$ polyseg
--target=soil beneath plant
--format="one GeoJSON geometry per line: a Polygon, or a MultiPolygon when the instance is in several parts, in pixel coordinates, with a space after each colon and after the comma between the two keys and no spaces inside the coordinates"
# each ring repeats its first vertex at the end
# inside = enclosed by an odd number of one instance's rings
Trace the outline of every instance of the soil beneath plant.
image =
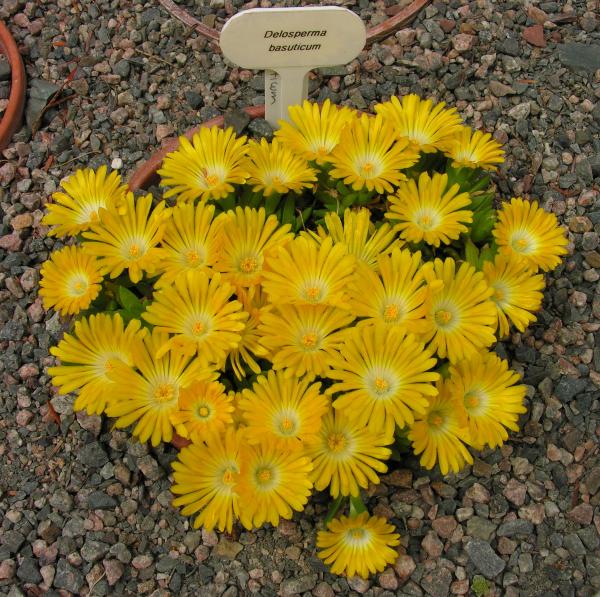
{"type": "MultiPolygon", "coordinates": [[[[170,506],[169,471],[176,449],[131,443],[126,433],[112,430],[109,420],[72,413],[72,400],[55,395],[45,369],[54,363],[48,348],[60,339],[64,327],[56,314],[45,312],[37,295],[40,265],[61,242],[49,238],[40,222],[46,200],[64,178],[79,166],[107,164],[128,176],[164,139],[222,112],[246,134],[270,136],[266,121],[242,122],[238,108],[264,102],[263,75],[226,64],[214,45],[169,16],[157,2],[140,0],[57,0],[45,3],[3,0],[0,15],[8,23],[25,60],[30,92],[26,125],[0,157],[0,589],[1,595],[203,595],[244,596],[420,595],[593,596],[600,592],[600,27],[598,1],[535,2],[476,0],[433,1],[409,27],[365,51],[352,64],[315,71],[310,88],[312,99],[329,99],[364,110],[394,94],[419,93],[458,107],[468,124],[489,131],[506,146],[507,160],[495,177],[501,197],[535,197],[567,226],[572,249],[563,266],[547,277],[544,307],[535,326],[498,344],[499,354],[509,357],[529,388],[522,428],[501,450],[480,454],[472,467],[455,477],[423,470],[412,457],[395,466],[367,496],[370,510],[391,520],[403,538],[398,563],[368,581],[333,577],[315,555],[315,537],[327,508],[327,497],[316,494],[304,512],[277,527],[228,535],[196,530],[170,506]]],[[[219,28],[225,17],[243,6],[236,0],[182,1],[204,23],[219,28]]],[[[394,2],[343,1],[370,25],[379,22],[394,2]]],[[[8,89],[0,64],[0,103],[8,89]]]]}

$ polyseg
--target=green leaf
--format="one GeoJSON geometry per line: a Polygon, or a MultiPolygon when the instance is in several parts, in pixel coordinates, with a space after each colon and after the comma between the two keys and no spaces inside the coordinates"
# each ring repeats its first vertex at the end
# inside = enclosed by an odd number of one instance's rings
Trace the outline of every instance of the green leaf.
{"type": "Polygon", "coordinates": [[[493,193],[483,193],[471,197],[471,209],[473,212],[473,220],[471,226],[471,238],[474,243],[481,243],[492,240],[492,232],[496,219],[496,211],[493,205],[493,193]]]}
{"type": "Polygon", "coordinates": [[[281,198],[281,194],[277,193],[273,193],[265,198],[265,203],[264,205],[267,216],[275,213],[279,205],[281,198]]]}
{"type": "Polygon", "coordinates": [[[119,303],[124,309],[128,311],[132,311],[136,309],[140,303],[140,299],[130,290],[122,286],[119,286],[117,292],[117,299],[119,303]]]}
{"type": "Polygon", "coordinates": [[[335,516],[339,510],[342,503],[345,498],[343,495],[339,495],[331,504],[328,512],[326,517],[324,521],[325,526],[327,526],[335,516]]]}
{"type": "Polygon", "coordinates": [[[483,265],[483,262],[490,261],[494,261],[498,251],[498,248],[495,242],[492,241],[490,245],[483,248],[480,252],[480,264],[483,265]]]}
{"type": "Polygon", "coordinates": [[[294,199],[290,196],[288,196],[285,201],[282,210],[281,223],[293,225],[295,221],[295,203],[294,199]]]}
{"type": "Polygon", "coordinates": [[[350,496],[350,517],[354,517],[364,512],[367,512],[367,509],[360,496],[350,496]]]}
{"type": "Polygon", "coordinates": [[[480,257],[479,250],[469,237],[467,238],[465,244],[465,260],[472,265],[477,269],[480,269],[480,257]]]}

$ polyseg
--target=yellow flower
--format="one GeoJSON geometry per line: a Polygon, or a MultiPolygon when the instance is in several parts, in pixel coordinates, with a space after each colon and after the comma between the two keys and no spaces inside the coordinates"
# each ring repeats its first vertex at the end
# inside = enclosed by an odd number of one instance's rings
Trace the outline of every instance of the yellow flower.
{"type": "Polygon", "coordinates": [[[330,522],[327,531],[318,531],[317,538],[318,556],[330,567],[333,574],[344,574],[350,577],[358,575],[365,579],[371,574],[383,571],[388,564],[392,564],[398,559],[398,554],[394,547],[400,543],[400,536],[394,532],[394,527],[386,522],[383,517],[370,517],[367,511],[355,517],[350,518],[343,516],[330,522]]]}
{"type": "Polygon", "coordinates": [[[191,144],[184,136],[180,137],[180,147],[165,157],[162,168],[157,172],[161,177],[161,185],[171,187],[163,194],[166,198],[176,196],[178,201],[192,201],[199,198],[202,202],[211,199],[222,199],[234,191],[233,184],[244,184],[248,175],[243,163],[247,152],[246,137],[237,138],[232,128],[225,130],[215,127],[208,128],[203,127],[193,136],[191,144]]]}
{"type": "Polygon", "coordinates": [[[268,295],[272,303],[280,305],[285,304],[319,304],[348,308],[348,292],[353,276],[356,258],[347,254],[346,245],[339,243],[335,245],[330,237],[323,239],[320,244],[308,237],[297,237],[285,247],[280,247],[276,255],[267,260],[268,270],[264,274],[263,288],[268,295]]]}
{"type": "Polygon", "coordinates": [[[264,314],[259,328],[260,342],[270,350],[274,370],[283,369],[286,376],[300,377],[306,374],[311,378],[318,376],[326,377],[331,361],[337,354],[336,350],[343,341],[343,329],[355,319],[351,312],[321,305],[282,305],[275,310],[264,314]]]}
{"type": "Polygon", "coordinates": [[[509,369],[507,361],[501,359],[494,353],[479,353],[467,360],[462,361],[450,367],[450,378],[447,382],[449,392],[453,399],[463,403],[466,410],[469,432],[469,442],[479,449],[487,445],[491,448],[500,447],[508,438],[507,430],[518,431],[518,416],[527,411],[523,403],[526,392],[525,386],[517,383],[521,380],[517,373],[509,369]]]}
{"type": "Polygon", "coordinates": [[[332,178],[343,179],[344,183],[352,186],[352,190],[359,191],[365,188],[369,191],[375,190],[378,194],[393,192],[393,186],[396,186],[407,177],[400,171],[416,164],[419,153],[410,148],[407,140],[396,141],[393,128],[386,125],[380,116],[375,117],[364,115],[349,123],[343,131],[340,142],[332,152],[328,159],[334,167],[329,173],[332,178]]]}
{"type": "Polygon", "coordinates": [[[359,322],[359,326],[377,323],[399,327],[408,332],[417,334],[424,331],[426,324],[424,320],[427,310],[426,301],[428,293],[421,267],[421,252],[411,253],[408,249],[402,250],[395,248],[390,255],[382,255],[376,260],[378,274],[365,264],[358,264],[355,280],[355,291],[352,296],[352,311],[357,317],[366,318],[359,322]]]}
{"type": "Polygon", "coordinates": [[[299,193],[305,188],[311,188],[316,181],[316,172],[303,157],[296,155],[281,141],[276,138],[269,144],[263,137],[260,142],[250,141],[247,161],[245,166],[249,174],[248,184],[253,186],[253,192],[262,192],[265,197],[275,193],[283,194],[292,191],[299,193]]]}
{"type": "Polygon", "coordinates": [[[487,261],[483,263],[483,272],[488,285],[493,289],[494,293],[491,297],[496,306],[498,322],[499,337],[506,337],[509,332],[509,321],[513,323],[518,330],[522,332],[536,319],[535,312],[540,310],[543,298],[544,279],[542,274],[533,274],[525,268],[519,260],[512,260],[503,255],[497,255],[494,262],[487,261]]]}
{"type": "Polygon", "coordinates": [[[450,471],[457,473],[468,464],[473,464],[473,459],[464,443],[469,441],[465,410],[461,402],[451,395],[447,385],[441,381],[438,385],[438,395],[430,399],[429,405],[424,413],[418,415],[408,434],[408,438],[411,442],[415,455],[420,455],[420,464],[430,470],[438,463],[442,474],[445,475],[450,471]]]}
{"type": "Polygon", "coordinates": [[[53,252],[48,260],[42,265],[39,295],[41,295],[45,309],[55,308],[62,315],[73,315],[88,307],[100,292],[102,279],[100,264],[94,257],[78,246],[67,246],[57,251],[53,252]]]}
{"type": "Polygon", "coordinates": [[[490,134],[478,130],[474,131],[469,127],[464,126],[451,138],[447,141],[443,150],[446,156],[452,159],[452,166],[456,168],[464,167],[473,168],[481,168],[487,170],[493,171],[497,170],[497,164],[504,163],[504,152],[500,143],[494,140],[490,134]]]}
{"type": "Polygon", "coordinates": [[[394,248],[403,245],[402,241],[398,239],[388,223],[383,223],[376,229],[370,219],[370,211],[366,208],[361,208],[356,211],[345,209],[343,223],[338,214],[334,212],[327,213],[324,218],[325,228],[319,225],[317,233],[312,232],[308,233],[319,242],[330,235],[335,243],[344,243],[347,248],[347,252],[355,257],[358,261],[363,262],[373,269],[377,270],[377,259],[379,255],[389,253],[394,248]]]}
{"type": "Polygon", "coordinates": [[[314,161],[321,166],[326,158],[339,143],[342,130],[355,116],[354,111],[346,107],[341,108],[333,104],[327,99],[322,105],[304,100],[302,106],[289,106],[288,111],[293,124],[280,120],[280,128],[275,132],[275,136],[286,146],[295,153],[310,161],[314,161]]]}
{"type": "Polygon", "coordinates": [[[351,421],[341,412],[330,411],[323,419],[318,439],[306,446],[305,454],[314,462],[311,477],[316,490],[320,491],[329,486],[331,495],[335,498],[339,496],[358,496],[361,488],[366,489],[370,483],[379,484],[378,473],[386,473],[387,467],[383,462],[391,456],[391,450],[383,446],[393,443],[393,437],[374,432],[360,424],[351,421]]]}
{"type": "Polygon", "coordinates": [[[453,240],[458,239],[461,233],[469,232],[464,224],[472,222],[472,212],[465,208],[471,204],[469,193],[459,193],[459,185],[455,184],[448,188],[448,174],[434,173],[432,179],[426,171],[419,175],[418,187],[413,178],[400,184],[396,194],[388,197],[390,210],[385,215],[388,219],[398,222],[395,228],[406,241],[416,243],[423,241],[436,247],[441,243],[448,244],[453,240]]]}
{"type": "Polygon", "coordinates": [[[395,95],[389,101],[375,106],[375,111],[384,118],[386,124],[392,125],[398,138],[408,140],[412,149],[428,153],[443,149],[448,140],[459,132],[462,125],[462,121],[455,108],[445,109],[445,102],[440,102],[434,106],[431,99],[423,100],[417,95],[412,94],[403,96],[402,103],[395,95]]]}
{"type": "Polygon", "coordinates": [[[178,434],[197,443],[205,441],[209,436],[223,432],[225,428],[233,422],[232,415],[234,408],[232,404],[232,398],[225,393],[225,385],[215,381],[199,381],[180,391],[178,410],[171,417],[171,422],[178,434]]]}
{"type": "Polygon", "coordinates": [[[238,489],[240,497],[240,520],[247,529],[258,528],[267,521],[277,527],[281,518],[290,519],[294,511],[302,511],[308,500],[312,487],[309,477],[312,466],[310,460],[297,451],[290,452],[282,451],[276,445],[264,443],[245,447],[243,452],[238,489]]]}
{"type": "Polygon", "coordinates": [[[215,207],[201,202],[195,206],[191,203],[182,203],[173,208],[171,213],[172,217],[167,221],[161,244],[163,252],[159,268],[163,273],[157,283],[157,287],[166,286],[173,283],[176,278],[189,271],[211,271],[222,249],[218,225],[213,219],[215,207]]]}
{"type": "Polygon", "coordinates": [[[181,513],[185,516],[197,514],[193,524],[194,528],[204,527],[209,532],[216,527],[221,531],[232,532],[233,524],[239,514],[239,495],[237,491],[237,483],[240,470],[240,451],[244,447],[243,434],[229,427],[225,433],[207,438],[206,443],[194,443],[182,449],[172,464],[174,484],[171,488],[172,493],[179,496],[172,501],[175,507],[183,506],[181,513]]]}
{"type": "Polygon", "coordinates": [[[172,415],[178,411],[178,403],[181,390],[196,381],[210,378],[210,372],[204,369],[198,359],[192,360],[187,356],[180,353],[168,353],[160,358],[155,356],[158,351],[167,341],[167,335],[154,329],[152,334],[146,335],[141,343],[132,347],[133,364],[136,369],[116,361],[107,376],[115,383],[106,409],[107,416],[117,418],[115,424],[116,428],[124,428],[136,423],[132,433],[142,443],[150,439],[152,445],[156,447],[161,441],[170,442],[173,436],[172,415]]]}
{"type": "Polygon", "coordinates": [[[505,255],[512,259],[521,259],[534,273],[539,269],[546,271],[554,269],[560,264],[562,256],[568,253],[567,246],[568,242],[564,230],[559,224],[555,215],[540,208],[537,201],[529,202],[519,198],[514,198],[508,203],[504,203],[498,213],[498,220],[494,228],[493,233],[501,254],[505,255]]]}
{"type": "Polygon", "coordinates": [[[340,348],[341,357],[332,364],[332,368],[327,377],[339,381],[328,388],[327,393],[340,395],[332,404],[351,420],[368,427],[373,432],[391,435],[396,425],[400,428],[413,423],[415,413],[425,412],[429,397],[436,395],[436,388],[431,384],[439,378],[439,374],[429,370],[437,364],[431,350],[397,327],[377,325],[347,330],[345,344],[340,348]]]}
{"type": "Polygon", "coordinates": [[[434,263],[429,262],[430,267],[425,267],[424,271],[429,287],[433,289],[428,302],[428,311],[426,316],[427,328],[422,337],[441,358],[448,358],[452,363],[465,358],[477,351],[489,346],[495,342],[494,332],[497,318],[495,305],[491,299],[493,291],[486,283],[482,273],[476,271],[469,263],[462,263],[456,272],[456,262],[450,257],[443,261],[437,258],[434,263]]]}
{"type": "Polygon", "coordinates": [[[42,220],[45,225],[52,226],[47,235],[56,237],[74,236],[85,230],[98,221],[100,209],[116,209],[121,207],[127,192],[127,186],[122,184],[120,176],[114,171],[108,175],[106,166],[102,166],[96,171],[89,169],[80,169],[61,183],[65,192],[57,192],[52,195],[54,202],[46,205],[47,213],[42,220]]]}
{"type": "Polygon", "coordinates": [[[249,430],[248,441],[253,444],[264,442],[284,450],[298,450],[302,448],[302,443],[315,438],[319,431],[321,420],[328,408],[328,400],[320,391],[321,383],[315,383],[311,385],[309,379],[304,379],[286,377],[282,372],[269,371],[266,375],[259,376],[251,389],[245,389],[239,407],[243,412],[249,430]]]}
{"type": "Polygon", "coordinates": [[[111,278],[118,277],[126,268],[132,282],[136,283],[140,281],[144,271],[152,275],[159,267],[164,252],[157,247],[162,237],[169,211],[165,209],[165,203],[161,202],[150,212],[152,201],[152,194],[135,199],[132,193],[128,193],[124,203],[126,209],[122,214],[113,210],[100,209],[100,222],[92,226],[90,231],[83,233],[84,238],[89,239],[83,243],[84,250],[89,254],[97,257],[104,272],[109,273],[111,278]]]}
{"type": "Polygon", "coordinates": [[[260,342],[258,327],[262,320],[263,314],[269,309],[266,298],[260,286],[253,286],[248,289],[238,287],[236,291],[237,297],[242,303],[243,309],[249,316],[241,333],[241,338],[237,347],[231,350],[228,358],[236,378],[240,380],[247,376],[247,372],[242,362],[256,375],[262,370],[256,360],[257,357],[268,358],[269,352],[260,342]]]}
{"type": "Polygon", "coordinates": [[[266,216],[265,208],[255,209],[237,207],[235,211],[229,211],[219,216],[216,221],[221,230],[221,247],[215,269],[221,272],[226,280],[237,286],[248,287],[259,284],[262,279],[265,260],[276,253],[278,247],[286,245],[293,236],[290,232],[290,225],[280,225],[275,215],[266,216]]]}
{"type": "Polygon", "coordinates": [[[142,317],[160,331],[174,335],[156,351],[159,357],[169,351],[190,355],[197,353],[201,361],[206,364],[223,364],[229,352],[239,344],[247,315],[239,301],[231,299],[234,289],[231,285],[221,280],[220,274],[215,273],[211,279],[206,272],[188,272],[175,280],[173,285],[162,289],[156,292],[153,300],[142,317]]]}
{"type": "Polygon", "coordinates": [[[74,334],[66,334],[56,347],[50,347],[50,353],[61,360],[61,366],[47,368],[53,384],[58,387],[61,394],[65,395],[75,390],[79,391],[74,403],[74,411],[86,410],[88,414],[101,414],[105,409],[109,397],[113,389],[113,383],[106,374],[114,368],[114,362],[121,362],[129,366],[133,365],[132,347],[140,341],[146,330],[140,330],[140,321],[132,320],[125,328],[120,314],[111,315],[101,313],[75,322],[74,334]]]}

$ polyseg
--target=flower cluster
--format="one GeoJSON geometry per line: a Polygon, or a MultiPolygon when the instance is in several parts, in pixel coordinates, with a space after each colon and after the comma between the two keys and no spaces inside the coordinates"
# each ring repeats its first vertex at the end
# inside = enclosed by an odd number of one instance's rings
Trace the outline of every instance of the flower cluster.
{"type": "Polygon", "coordinates": [[[567,251],[567,240],[555,217],[527,199],[514,198],[496,210],[489,175],[503,160],[503,150],[491,136],[465,127],[456,111],[412,95],[377,105],[375,117],[325,103],[293,107],[272,141],[248,141],[229,130],[205,128],[166,157],[160,172],[165,198],[134,197],[114,172],[81,170],[64,182],[44,218],[53,236],[76,236],[76,241],[53,253],[43,266],[40,293],[46,307],[79,319],[52,351],[61,363],[48,371],[61,394],[76,392],[74,409],[113,417],[117,428],[128,428],[140,442],[170,442],[177,435],[188,440],[173,465],[174,504],[205,528],[231,531],[236,520],[249,529],[286,519],[304,508],[312,491],[328,491],[333,499],[329,527],[318,535],[319,554],[334,572],[367,576],[394,561],[399,537],[384,519],[369,516],[360,498],[361,491],[374,484],[408,445],[425,467],[455,473],[473,462],[472,451],[501,446],[525,409],[525,387],[492,346],[512,328],[522,331],[534,320],[543,300],[544,272],[557,267],[567,251]],[[346,498],[351,515],[331,520],[346,498]]]}

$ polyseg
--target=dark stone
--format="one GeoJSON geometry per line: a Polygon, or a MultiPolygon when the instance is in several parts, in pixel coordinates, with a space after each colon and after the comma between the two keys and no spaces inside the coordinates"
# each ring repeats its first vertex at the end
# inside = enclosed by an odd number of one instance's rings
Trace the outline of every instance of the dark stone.
{"type": "Polygon", "coordinates": [[[117,501],[113,497],[108,495],[102,491],[94,491],[89,495],[87,504],[89,509],[114,509],[117,505],[117,501]]]}
{"type": "Polygon", "coordinates": [[[295,577],[285,580],[281,584],[281,594],[286,595],[290,595],[301,594],[312,590],[316,586],[318,577],[315,575],[309,574],[295,577]]]}
{"type": "Polygon", "coordinates": [[[511,520],[500,525],[497,530],[497,535],[500,537],[504,536],[508,537],[528,535],[533,532],[533,524],[527,520],[521,519],[511,520]]]}
{"type": "Polygon", "coordinates": [[[520,56],[521,50],[519,40],[513,37],[509,37],[500,43],[497,49],[502,53],[515,57],[520,56]]]}
{"type": "Polygon", "coordinates": [[[131,66],[129,61],[123,59],[117,62],[113,67],[113,72],[123,78],[128,78],[130,73],[131,66]]]}
{"type": "Polygon", "coordinates": [[[10,80],[11,76],[11,70],[10,63],[6,60],[0,60],[0,81],[6,81],[10,80]]]}
{"type": "Polygon", "coordinates": [[[78,594],[80,589],[84,583],[84,577],[78,570],[73,567],[63,558],[58,561],[54,583],[54,587],[58,589],[64,589],[74,594],[78,594]]]}
{"type": "Polygon", "coordinates": [[[93,442],[88,444],[81,449],[78,454],[78,459],[84,466],[94,468],[100,468],[108,462],[108,457],[105,451],[99,442],[93,442]]]}
{"type": "Polygon", "coordinates": [[[24,583],[39,584],[43,579],[40,573],[36,560],[31,557],[25,557],[19,566],[17,573],[18,578],[22,580],[24,583]]]}
{"type": "Polygon", "coordinates": [[[449,593],[449,589],[452,581],[452,573],[446,568],[438,568],[423,576],[420,582],[423,589],[425,589],[426,593],[434,597],[447,597],[449,593]]]}
{"type": "Polygon", "coordinates": [[[600,45],[596,44],[568,43],[558,45],[558,53],[560,62],[565,66],[573,70],[582,71],[593,73],[600,68],[600,45]]]}
{"type": "Polygon", "coordinates": [[[260,138],[264,138],[268,140],[271,140],[273,136],[273,129],[269,123],[265,120],[261,118],[257,118],[252,120],[248,126],[249,131],[251,131],[254,136],[260,138]]]}
{"type": "Polygon", "coordinates": [[[563,376],[555,387],[554,394],[563,402],[569,402],[578,394],[584,391],[587,385],[586,380],[580,378],[576,378],[565,376],[563,376]]]}
{"type": "Polygon", "coordinates": [[[224,124],[225,128],[233,127],[234,130],[237,135],[240,135],[248,125],[251,119],[245,111],[236,109],[237,110],[231,110],[225,114],[224,119],[224,124]]]}
{"type": "Polygon", "coordinates": [[[0,533],[0,540],[3,546],[8,549],[10,554],[17,553],[19,549],[25,541],[25,537],[19,531],[13,530],[8,530],[0,533]]]}
{"type": "Polygon", "coordinates": [[[489,579],[493,579],[503,571],[506,565],[505,561],[497,555],[490,545],[487,541],[476,540],[472,540],[466,545],[465,549],[471,560],[479,572],[489,579]]]}
{"type": "Polygon", "coordinates": [[[156,567],[157,572],[166,572],[170,571],[176,567],[177,561],[173,558],[169,556],[164,556],[157,562],[156,567]]]}
{"type": "Polygon", "coordinates": [[[29,98],[26,107],[26,122],[30,127],[39,120],[44,109],[48,101],[53,95],[59,91],[60,87],[54,83],[41,79],[32,79],[29,85],[29,98]]]}
{"type": "Polygon", "coordinates": [[[202,96],[198,93],[191,90],[189,90],[184,92],[185,99],[190,107],[195,110],[200,108],[204,105],[204,101],[202,96]]]}

